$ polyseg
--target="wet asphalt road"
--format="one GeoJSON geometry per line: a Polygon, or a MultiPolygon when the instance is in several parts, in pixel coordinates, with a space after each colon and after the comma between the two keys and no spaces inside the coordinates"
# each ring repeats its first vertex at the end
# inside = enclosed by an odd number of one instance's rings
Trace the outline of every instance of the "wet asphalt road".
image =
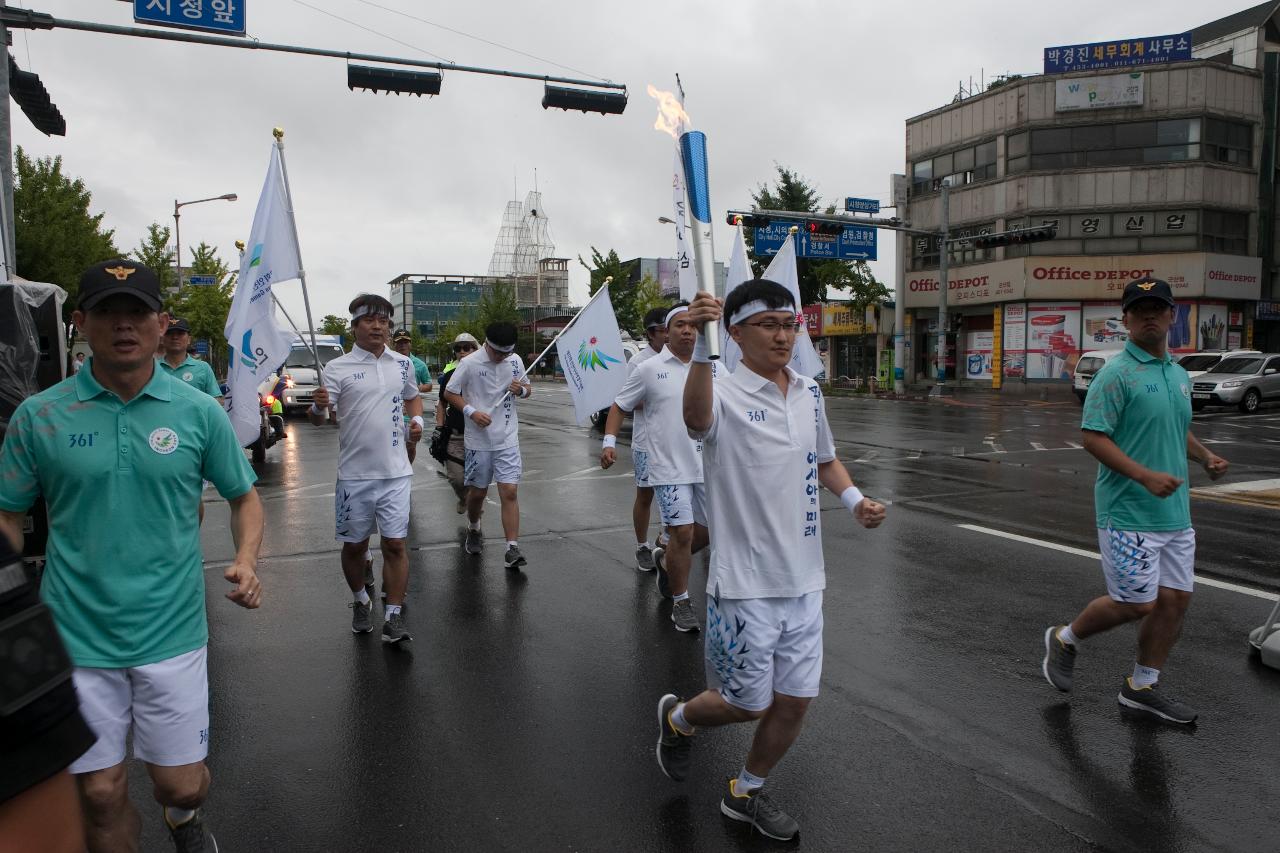
{"type": "MultiPolygon", "coordinates": [[[[388,649],[373,635],[353,637],[331,529],[336,435],[298,420],[259,473],[269,528],[260,567],[266,597],[261,611],[244,612],[224,599],[221,572],[232,552],[223,501],[210,501],[204,534],[210,595],[213,789],[206,810],[224,851],[697,851],[786,849],[720,817],[716,806],[726,780],[739,769],[751,735],[748,726],[700,733],[691,779],[679,785],[660,775],[653,758],[656,700],[668,690],[688,696],[703,687],[701,637],[675,633],[649,576],[633,570],[629,453],[609,473],[598,470],[599,438],[575,426],[563,386],[542,385],[521,407],[524,462],[522,547],[531,564],[520,574],[504,570],[496,505],[486,515],[487,550],[479,559],[463,556],[452,494],[424,450],[416,466],[411,534],[410,646],[388,649]]],[[[1095,559],[990,532],[1094,551],[1091,461],[1080,449],[1075,403],[987,406],[973,400],[939,404],[831,399],[829,411],[840,454],[866,493],[892,502],[888,522],[876,532],[859,529],[829,495],[824,496],[824,536],[828,567],[823,694],[813,703],[803,736],[769,780],[775,799],[801,823],[800,850],[1280,850],[1279,672],[1263,668],[1246,653],[1246,632],[1262,622],[1272,602],[1245,592],[1201,585],[1164,687],[1202,712],[1201,725],[1185,731],[1121,715],[1114,696],[1132,664],[1134,630],[1122,628],[1085,645],[1070,698],[1051,690],[1039,673],[1044,627],[1068,618],[1103,589],[1095,559]]],[[[1194,500],[1202,572],[1255,587],[1280,588],[1274,536],[1278,511],[1194,500]]],[[[1249,418],[1222,413],[1196,417],[1195,431],[1235,464],[1232,479],[1280,477],[1280,409],[1249,418]]],[[[141,774],[134,773],[134,801],[144,806],[146,850],[166,847],[141,774]]]]}

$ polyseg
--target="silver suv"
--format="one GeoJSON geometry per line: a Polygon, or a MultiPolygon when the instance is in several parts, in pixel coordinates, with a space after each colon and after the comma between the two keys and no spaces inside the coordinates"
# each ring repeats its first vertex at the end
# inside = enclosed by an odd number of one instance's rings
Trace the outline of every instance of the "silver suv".
{"type": "Polygon", "coordinates": [[[1238,405],[1241,411],[1247,413],[1254,413],[1264,400],[1280,400],[1280,354],[1234,355],[1224,359],[1202,374],[1194,378],[1192,384],[1192,406],[1194,410],[1201,410],[1207,405],[1238,405]]]}

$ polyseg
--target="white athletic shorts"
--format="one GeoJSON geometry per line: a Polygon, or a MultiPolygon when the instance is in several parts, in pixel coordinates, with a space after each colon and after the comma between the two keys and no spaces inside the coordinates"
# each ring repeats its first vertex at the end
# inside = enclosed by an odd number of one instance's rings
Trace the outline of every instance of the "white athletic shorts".
{"type": "Polygon", "coordinates": [[[397,478],[362,480],[338,480],[335,487],[335,537],[339,542],[357,543],[367,540],[376,530],[383,538],[398,539],[407,538],[409,519],[412,475],[397,478]]]}
{"type": "Polygon", "coordinates": [[[1122,603],[1146,603],[1155,601],[1160,586],[1191,592],[1194,585],[1195,531],[1191,528],[1176,531],[1154,532],[1135,532],[1099,528],[1098,539],[1104,576],[1110,598],[1122,603]]]}
{"type": "Polygon", "coordinates": [[[651,488],[648,481],[648,461],[649,455],[647,451],[639,450],[633,448],[632,455],[636,488],[651,488]]]}
{"type": "Polygon", "coordinates": [[[466,449],[465,456],[464,485],[479,488],[487,488],[494,482],[502,484],[519,484],[522,473],[522,459],[518,445],[503,449],[490,451],[466,449]]]}
{"type": "Polygon", "coordinates": [[[179,766],[203,761],[207,755],[210,728],[207,671],[207,646],[189,652],[140,667],[111,669],[103,668],[74,668],[73,680],[83,717],[97,737],[96,743],[69,767],[70,773],[81,774],[113,767],[125,761],[126,739],[132,725],[134,757],[159,766],[179,766]]]}
{"type": "Polygon", "coordinates": [[[705,486],[701,483],[689,484],[661,485],[653,486],[658,500],[661,521],[664,526],[682,526],[696,523],[705,527],[707,523],[705,505],[705,486]]]}
{"type": "Polygon", "coordinates": [[[823,592],[817,591],[798,597],[746,599],[731,599],[708,595],[705,640],[705,665],[709,689],[717,690],[728,704],[749,711],[763,711],[773,703],[773,693],[796,697],[816,697],[819,692],[823,655],[822,633],[824,624],[822,610],[823,592]]]}

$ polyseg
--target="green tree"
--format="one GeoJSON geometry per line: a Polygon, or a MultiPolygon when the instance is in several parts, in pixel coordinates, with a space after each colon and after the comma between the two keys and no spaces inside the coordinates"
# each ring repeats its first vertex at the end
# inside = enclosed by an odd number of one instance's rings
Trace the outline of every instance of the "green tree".
{"type": "Polygon", "coordinates": [[[476,306],[469,305],[464,307],[453,320],[443,325],[431,346],[431,351],[442,365],[447,364],[453,360],[452,347],[453,340],[460,334],[464,332],[469,333],[479,341],[483,341],[483,326],[479,321],[476,306]]]}
{"type": "Polygon", "coordinates": [[[610,298],[620,327],[634,334],[641,325],[643,314],[637,312],[636,302],[637,288],[630,285],[630,278],[636,262],[625,263],[620,260],[615,250],[611,250],[606,254],[602,254],[596,247],[591,246],[591,263],[589,264],[579,255],[579,263],[590,273],[589,294],[594,297],[607,278],[613,277],[610,286],[610,298]]]}
{"type": "Polygon", "coordinates": [[[331,314],[324,316],[317,332],[318,334],[335,335],[339,336],[345,351],[350,351],[352,338],[347,319],[331,314]]]}
{"type": "Polygon", "coordinates": [[[481,332],[477,336],[478,340],[483,340],[483,331],[488,325],[498,322],[508,322],[519,325],[521,320],[518,307],[516,287],[514,283],[499,279],[492,279],[477,304],[475,320],[481,332]]]}
{"type": "Polygon", "coordinates": [[[209,361],[216,374],[223,375],[227,368],[228,349],[224,331],[233,298],[236,276],[218,256],[216,248],[202,242],[194,249],[194,255],[189,268],[192,275],[213,276],[216,283],[212,285],[187,285],[166,300],[169,312],[188,321],[192,340],[206,339],[210,346],[209,361]]]}
{"type": "Polygon", "coordinates": [[[174,252],[169,245],[171,230],[154,222],[148,226],[147,234],[132,253],[132,257],[153,270],[157,275],[163,292],[176,285],[176,276],[174,268],[174,252]]]}
{"type": "MultiPolygon", "coordinates": [[[[819,194],[804,177],[786,167],[775,164],[776,180],[772,187],[762,183],[752,197],[756,209],[782,210],[808,214],[822,212],[830,214],[836,212],[834,206],[829,205],[823,210],[819,194]]],[[[802,304],[813,304],[827,299],[828,282],[843,277],[841,270],[823,268],[846,266],[844,261],[816,261],[811,259],[797,258],[797,272],[802,304]]],[[[762,274],[767,264],[753,258],[752,265],[757,275],[762,274]]],[[[754,232],[747,228],[746,238],[749,250],[754,250],[754,232]]]]}
{"type": "Polygon", "coordinates": [[[653,308],[670,306],[671,301],[662,295],[660,282],[650,275],[646,274],[635,288],[634,301],[635,312],[638,318],[637,325],[638,338],[643,336],[643,321],[646,314],[653,308]]]}
{"type": "Polygon", "coordinates": [[[72,179],[63,174],[61,157],[31,159],[19,146],[15,152],[14,217],[17,273],[27,279],[55,284],[66,290],[69,296],[66,306],[67,317],[77,301],[79,276],[90,265],[119,256],[120,252],[114,242],[114,230],[101,228],[105,213],[90,214],[92,195],[79,178],[72,179]]]}

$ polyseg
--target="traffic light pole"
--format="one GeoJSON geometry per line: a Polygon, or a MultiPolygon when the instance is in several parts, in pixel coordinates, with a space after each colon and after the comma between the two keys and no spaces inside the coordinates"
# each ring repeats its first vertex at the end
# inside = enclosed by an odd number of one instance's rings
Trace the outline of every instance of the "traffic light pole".
{"type": "Polygon", "coordinates": [[[939,282],[938,337],[936,359],[936,382],[929,396],[945,396],[947,392],[945,381],[947,346],[948,279],[949,247],[949,181],[943,180],[940,190],[940,226],[938,234],[940,255],[939,270],[939,282]]]}

